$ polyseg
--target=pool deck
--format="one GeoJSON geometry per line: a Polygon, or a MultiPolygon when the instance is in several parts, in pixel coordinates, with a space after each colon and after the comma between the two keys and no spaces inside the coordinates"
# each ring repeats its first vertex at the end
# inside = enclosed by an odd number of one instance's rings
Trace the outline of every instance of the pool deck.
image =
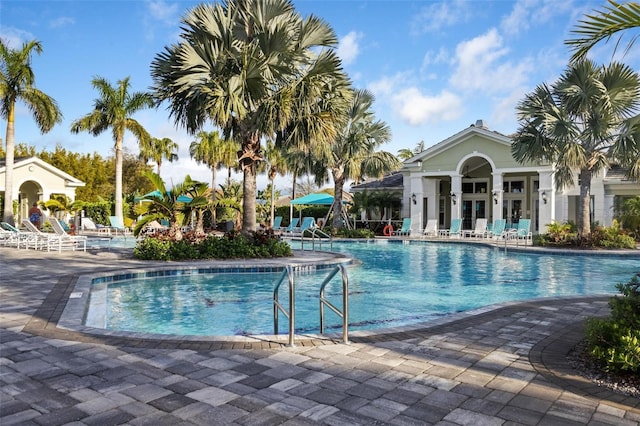
{"type": "MultiPolygon", "coordinates": [[[[351,333],[351,344],[316,336],[298,336],[295,347],[286,347],[278,338],[226,339],[156,339],[151,336],[115,336],[85,333],[56,326],[78,280],[82,275],[166,267],[166,262],[144,262],[133,259],[127,250],[51,253],[0,247],[0,425],[45,425],[170,424],[305,425],[318,424],[341,425],[518,425],[640,425],[640,399],[620,395],[599,387],[575,374],[566,361],[566,355],[582,337],[583,318],[608,314],[607,297],[563,298],[504,304],[454,316],[420,327],[389,330],[383,333],[351,333]]],[[[294,259],[301,264],[329,260],[322,254],[305,252],[294,259]]],[[[207,266],[235,262],[207,262],[207,266]]]]}

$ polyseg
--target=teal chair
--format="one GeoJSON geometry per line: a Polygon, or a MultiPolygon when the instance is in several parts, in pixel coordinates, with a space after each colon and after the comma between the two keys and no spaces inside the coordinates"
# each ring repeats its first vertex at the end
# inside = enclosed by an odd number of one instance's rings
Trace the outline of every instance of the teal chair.
{"type": "Polygon", "coordinates": [[[282,216],[276,216],[274,219],[273,225],[272,228],[275,232],[276,231],[280,230],[282,220],[282,216]]]}
{"type": "Polygon", "coordinates": [[[494,220],[492,228],[491,233],[492,238],[497,240],[503,237],[505,233],[506,221],[505,219],[498,219],[494,220]]]}
{"type": "Polygon", "coordinates": [[[119,232],[125,235],[131,234],[131,230],[123,224],[122,220],[120,219],[116,216],[111,216],[109,217],[110,221],[110,226],[112,230],[116,231],[116,235],[119,232]]]}
{"type": "Polygon", "coordinates": [[[531,219],[520,219],[518,223],[516,230],[515,238],[520,239],[524,239],[525,243],[530,240],[532,240],[532,233],[530,229],[531,227],[531,219]]]}
{"type": "Polygon", "coordinates": [[[412,219],[410,218],[404,218],[402,224],[401,228],[393,233],[393,235],[405,235],[409,236],[411,232],[412,219]]]}
{"type": "Polygon", "coordinates": [[[304,217],[302,222],[298,230],[297,230],[300,234],[304,233],[304,231],[312,229],[316,227],[315,220],[313,217],[304,217]]]}
{"type": "Polygon", "coordinates": [[[299,222],[299,218],[292,218],[291,222],[290,223],[283,231],[287,233],[293,233],[295,229],[296,229],[299,222]]]}
{"type": "Polygon", "coordinates": [[[461,228],[462,224],[462,220],[461,218],[451,219],[451,224],[449,229],[447,230],[442,230],[441,233],[442,234],[446,236],[448,235],[450,238],[455,236],[459,238],[462,236],[462,230],[461,228]]]}

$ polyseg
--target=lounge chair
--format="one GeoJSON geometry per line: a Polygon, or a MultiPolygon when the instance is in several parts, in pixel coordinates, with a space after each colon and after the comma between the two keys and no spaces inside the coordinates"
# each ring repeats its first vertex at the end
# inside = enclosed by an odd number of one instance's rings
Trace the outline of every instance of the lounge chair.
{"type": "Polygon", "coordinates": [[[506,220],[504,219],[498,219],[494,220],[492,228],[490,233],[490,237],[496,240],[503,238],[505,234],[506,220]]]}
{"type": "Polygon", "coordinates": [[[75,242],[78,247],[82,247],[83,251],[86,251],[87,236],[69,235],[63,226],[61,222],[55,218],[51,217],[49,221],[56,235],[62,238],[60,243],[70,241],[75,242]]]}
{"type": "Polygon", "coordinates": [[[409,236],[411,232],[412,219],[410,218],[404,218],[400,229],[394,231],[393,235],[400,236],[404,235],[409,236]]]}
{"type": "Polygon", "coordinates": [[[517,228],[511,229],[508,233],[508,238],[518,240],[523,239],[525,242],[525,244],[532,239],[532,232],[530,231],[531,223],[531,219],[522,219],[522,218],[518,220],[517,228]]]}
{"type": "Polygon", "coordinates": [[[81,230],[85,231],[108,234],[109,236],[111,233],[111,228],[100,224],[96,224],[91,218],[87,217],[83,217],[81,220],[81,230]]]}
{"type": "Polygon", "coordinates": [[[449,229],[446,229],[440,230],[440,235],[445,236],[449,236],[450,238],[456,236],[460,238],[462,234],[461,231],[462,220],[461,218],[451,219],[451,224],[449,229]]]}
{"type": "Polygon", "coordinates": [[[286,227],[282,229],[284,233],[289,234],[293,233],[295,229],[296,229],[299,222],[299,218],[292,218],[290,224],[286,227]]]}
{"type": "Polygon", "coordinates": [[[111,216],[109,217],[110,221],[111,229],[115,231],[117,235],[118,231],[124,235],[127,235],[131,233],[131,230],[123,224],[122,220],[120,219],[116,216],[111,216]]]}
{"type": "Polygon", "coordinates": [[[422,235],[425,237],[437,237],[438,235],[438,223],[437,219],[429,219],[423,231],[422,235]]]}
{"type": "Polygon", "coordinates": [[[304,217],[299,227],[294,228],[292,232],[291,230],[291,235],[300,236],[304,236],[304,231],[312,229],[316,227],[315,220],[313,217],[304,217]]]}
{"type": "Polygon", "coordinates": [[[487,224],[488,220],[485,218],[476,218],[475,230],[468,230],[464,231],[464,237],[480,237],[485,238],[488,232],[487,229],[487,224]]]}
{"type": "Polygon", "coordinates": [[[274,231],[280,231],[282,219],[282,216],[276,216],[274,219],[273,223],[272,228],[274,231]]]}
{"type": "MultiPolygon", "coordinates": [[[[56,249],[59,253],[63,250],[75,250],[78,246],[78,241],[74,241],[73,239],[67,238],[62,235],[41,232],[38,228],[27,219],[22,220],[22,226],[26,228],[28,232],[36,237],[34,248],[50,251],[56,249]]],[[[84,247],[84,251],[86,251],[86,241],[84,247]]]]}

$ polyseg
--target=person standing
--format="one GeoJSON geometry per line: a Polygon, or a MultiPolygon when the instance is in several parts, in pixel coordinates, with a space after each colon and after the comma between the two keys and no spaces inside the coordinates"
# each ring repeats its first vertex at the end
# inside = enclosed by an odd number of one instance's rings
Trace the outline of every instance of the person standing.
{"type": "Polygon", "coordinates": [[[29,221],[33,224],[39,229],[41,228],[42,214],[43,216],[42,212],[38,207],[37,202],[34,202],[28,213],[29,215],[29,221]]]}

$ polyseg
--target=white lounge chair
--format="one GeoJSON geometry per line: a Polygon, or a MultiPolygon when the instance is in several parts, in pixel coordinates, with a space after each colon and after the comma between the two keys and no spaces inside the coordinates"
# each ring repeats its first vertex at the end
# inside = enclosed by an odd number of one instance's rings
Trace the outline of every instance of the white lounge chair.
{"type": "Polygon", "coordinates": [[[487,224],[488,220],[485,218],[476,218],[475,230],[468,230],[464,231],[464,237],[480,237],[485,238],[488,233],[487,228],[487,224]]]}
{"type": "MultiPolygon", "coordinates": [[[[23,219],[22,224],[28,231],[37,237],[37,240],[35,248],[50,251],[56,249],[59,253],[63,250],[77,250],[78,242],[64,237],[64,236],[55,234],[42,232],[27,219],[23,219]]],[[[85,244],[85,252],[86,250],[86,242],[85,244]]]]}
{"type": "Polygon", "coordinates": [[[107,226],[101,225],[97,225],[91,218],[87,217],[83,217],[81,220],[81,229],[85,231],[100,233],[111,235],[111,228],[107,226]]]}
{"type": "Polygon", "coordinates": [[[65,230],[60,222],[55,218],[49,218],[49,222],[51,225],[56,235],[60,237],[59,246],[61,251],[62,243],[73,242],[79,247],[82,247],[83,251],[86,251],[87,236],[83,236],[69,235],[65,230]]]}
{"type": "Polygon", "coordinates": [[[438,223],[437,219],[429,219],[423,231],[422,235],[425,237],[438,237],[438,223]]]}

